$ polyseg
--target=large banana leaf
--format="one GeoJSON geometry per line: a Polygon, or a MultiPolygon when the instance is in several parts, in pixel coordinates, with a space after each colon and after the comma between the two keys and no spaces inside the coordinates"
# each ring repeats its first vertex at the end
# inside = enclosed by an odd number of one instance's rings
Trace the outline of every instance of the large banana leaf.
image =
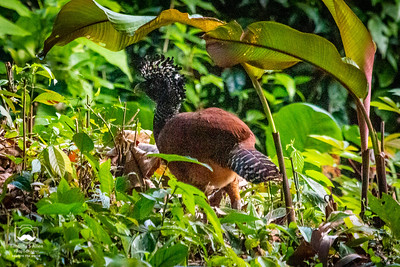
{"type": "Polygon", "coordinates": [[[218,65],[226,67],[246,63],[257,68],[275,70],[287,68],[301,61],[310,63],[332,75],[345,87],[356,96],[362,98],[366,96],[368,87],[366,78],[363,72],[356,67],[343,61],[339,53],[333,44],[327,40],[315,34],[303,33],[285,25],[275,22],[257,22],[249,25],[245,32],[240,33],[239,26],[234,21],[206,33],[203,38],[206,40],[207,50],[213,59],[218,65]]]}
{"type": "MultiPolygon", "coordinates": [[[[344,2],[343,0],[323,0],[323,1],[331,13],[339,29],[345,51],[346,56],[352,59],[365,74],[368,84],[368,93],[364,100],[364,107],[367,114],[368,114],[370,109],[371,85],[374,58],[376,47],[369,32],[359,19],[344,2]]],[[[367,126],[361,119],[358,126],[360,126],[361,142],[363,149],[366,149],[368,145],[368,131],[367,126]]],[[[358,114],[360,118],[362,116],[358,114]]]]}
{"type": "MultiPolygon", "coordinates": [[[[285,25],[274,22],[257,22],[249,25],[245,33],[237,22],[226,24],[214,18],[193,17],[173,9],[163,11],[159,16],[133,16],[116,13],[101,6],[93,0],[72,0],[62,8],[56,19],[51,36],[45,42],[42,57],[55,45],[64,45],[79,37],[85,37],[111,50],[116,51],[120,50],[131,44],[139,41],[150,32],[162,26],[176,22],[187,24],[199,28],[204,31],[208,51],[217,64],[225,67],[237,64],[247,64],[255,69],[284,69],[292,66],[301,61],[309,62],[329,73],[345,86],[354,95],[363,99],[367,93],[367,83],[364,73],[351,64],[343,62],[334,45],[325,39],[316,35],[300,32],[285,25]]],[[[349,57],[353,55],[357,57],[353,61],[364,66],[369,66],[370,60],[361,60],[362,55],[354,50],[348,33],[354,34],[354,30],[346,31],[350,26],[340,21],[347,16],[351,18],[350,22],[356,22],[355,16],[343,1],[325,0],[343,33],[346,46],[350,52],[349,57]]],[[[365,34],[360,34],[360,39],[365,40],[365,34]]]]}
{"type": "Polygon", "coordinates": [[[224,23],[214,18],[207,18],[199,16],[190,16],[186,13],[182,13],[175,9],[171,9],[161,12],[159,16],[136,16],[120,14],[103,7],[93,0],[72,0],[65,5],[60,11],[53,26],[53,30],[49,38],[46,39],[43,51],[39,54],[43,58],[54,45],[64,45],[79,37],[84,37],[99,44],[108,49],[115,51],[123,49],[129,45],[139,41],[152,31],[160,27],[176,22],[178,22],[196,27],[206,32],[215,28],[224,23]]]}
{"type": "Polygon", "coordinates": [[[343,0],[322,0],[328,8],[332,15],[339,29],[345,51],[346,56],[352,59],[364,72],[370,85],[371,82],[373,65],[374,61],[374,56],[376,49],[376,47],[369,32],[360,20],[345,3],[343,0]]]}

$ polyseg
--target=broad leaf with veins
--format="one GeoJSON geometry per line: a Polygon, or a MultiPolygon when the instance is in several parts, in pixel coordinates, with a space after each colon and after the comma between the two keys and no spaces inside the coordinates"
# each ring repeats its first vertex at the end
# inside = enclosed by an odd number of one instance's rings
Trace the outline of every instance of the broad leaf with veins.
{"type": "Polygon", "coordinates": [[[113,51],[119,51],[130,45],[139,41],[152,31],[163,26],[173,23],[178,22],[196,27],[206,32],[224,23],[214,18],[207,18],[199,16],[190,16],[186,13],[182,13],[174,9],[165,10],[157,16],[136,16],[120,14],[103,7],[93,0],[72,0],[65,5],[60,11],[54,23],[52,32],[49,38],[46,39],[43,50],[39,55],[43,58],[54,45],[64,45],[80,37],[84,37],[99,44],[104,47],[113,51]]]}
{"type": "Polygon", "coordinates": [[[240,26],[235,22],[231,22],[206,33],[203,38],[206,40],[207,50],[215,62],[219,65],[225,67],[246,63],[250,65],[261,69],[278,70],[290,67],[301,61],[310,63],[332,75],[345,87],[356,96],[362,98],[366,96],[367,92],[367,82],[364,73],[356,67],[343,61],[338,51],[332,43],[318,35],[300,32],[288,26],[275,22],[257,22],[249,25],[246,31],[240,34],[240,26]]]}
{"type": "Polygon", "coordinates": [[[323,1],[331,13],[339,29],[345,51],[346,56],[350,58],[358,65],[360,69],[364,71],[369,84],[371,82],[373,65],[374,61],[374,56],[376,49],[376,47],[369,32],[360,20],[345,3],[343,0],[323,0],[323,1]]]}
{"type": "Polygon", "coordinates": [[[347,56],[362,69],[343,61],[335,46],[327,40],[317,35],[300,32],[288,26],[274,22],[258,22],[251,24],[244,32],[237,22],[224,23],[214,18],[208,18],[197,16],[190,16],[186,13],[182,13],[174,9],[165,10],[157,16],[136,16],[120,14],[103,7],[93,0],[72,0],[63,7],[57,16],[51,36],[45,42],[44,49],[40,56],[45,56],[54,45],[64,45],[79,37],[85,37],[113,51],[117,51],[139,41],[152,31],[160,27],[177,22],[193,26],[198,28],[205,32],[204,38],[207,44],[207,49],[214,61],[220,66],[227,67],[237,64],[245,64],[253,76],[259,77],[266,70],[279,70],[288,68],[302,61],[310,63],[332,75],[354,96],[364,98],[368,93],[367,77],[369,82],[371,76],[374,50],[373,43],[368,32],[356,16],[342,0],[324,0],[338,25],[343,41],[347,56]]]}

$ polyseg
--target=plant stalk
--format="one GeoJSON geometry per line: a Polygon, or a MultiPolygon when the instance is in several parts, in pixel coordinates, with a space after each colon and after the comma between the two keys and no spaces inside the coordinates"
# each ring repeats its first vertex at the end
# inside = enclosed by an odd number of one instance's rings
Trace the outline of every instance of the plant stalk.
{"type": "Polygon", "coordinates": [[[361,200],[361,212],[360,214],[361,218],[365,219],[364,216],[366,209],[368,205],[368,197],[367,197],[369,185],[369,157],[370,149],[367,148],[366,150],[362,151],[362,166],[361,175],[362,179],[361,200]],[[368,160],[363,160],[366,159],[368,160]]]}
{"type": "MultiPolygon", "coordinates": [[[[90,122],[90,112],[91,111],[87,110],[86,115],[86,129],[89,130],[90,122]]],[[[89,108],[90,106],[90,102],[89,95],[87,95],[86,100],[86,104],[89,108]]]]}
{"type": "Polygon", "coordinates": [[[251,71],[247,66],[243,64],[243,66],[251,79],[254,87],[259,97],[261,102],[269,124],[271,126],[274,143],[278,159],[279,168],[282,175],[283,183],[283,190],[285,201],[288,225],[289,224],[296,221],[293,205],[288,178],[287,177],[286,170],[283,153],[279,132],[277,130],[273,118],[272,114],[267,101],[263,93],[261,85],[256,77],[252,75],[251,71]]]}
{"type": "Polygon", "coordinates": [[[384,154],[381,150],[381,148],[379,145],[378,138],[376,132],[373,127],[371,121],[365,108],[363,104],[359,98],[354,95],[352,95],[355,100],[358,109],[361,113],[367,125],[369,131],[374,152],[375,159],[376,163],[376,168],[378,184],[379,192],[379,197],[381,197],[383,193],[387,193],[388,191],[387,186],[384,157],[385,158],[384,154]]]}
{"type": "Polygon", "coordinates": [[[379,192],[379,197],[382,197],[383,192],[384,193],[388,193],[387,181],[386,176],[386,171],[384,145],[384,133],[385,125],[383,121],[382,120],[381,127],[381,143],[379,157],[376,157],[376,166],[377,176],[382,178],[378,180],[379,192]]]}
{"type": "Polygon", "coordinates": [[[293,205],[292,198],[290,191],[290,189],[289,182],[287,177],[282,148],[281,143],[279,132],[272,133],[273,137],[276,151],[277,152],[278,162],[282,176],[283,180],[283,189],[286,207],[287,220],[288,224],[289,224],[296,221],[293,205]]]}
{"type": "Polygon", "coordinates": [[[24,79],[23,82],[23,112],[22,116],[23,132],[23,161],[22,170],[26,170],[27,165],[26,146],[26,122],[27,124],[26,117],[26,85],[26,79],[24,79]]]}

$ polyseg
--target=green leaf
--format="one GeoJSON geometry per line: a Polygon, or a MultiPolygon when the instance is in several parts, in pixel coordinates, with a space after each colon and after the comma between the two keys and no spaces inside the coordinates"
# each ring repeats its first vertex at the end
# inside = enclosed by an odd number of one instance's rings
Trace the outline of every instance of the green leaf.
{"type": "Polygon", "coordinates": [[[305,241],[309,243],[311,242],[311,238],[313,230],[313,229],[309,227],[299,226],[298,227],[298,228],[303,237],[305,241]]]}
{"type": "MultiPolygon", "coordinates": [[[[291,56],[271,50],[267,48],[263,48],[262,44],[257,43],[258,37],[253,35],[251,29],[250,29],[244,33],[242,28],[235,20],[229,23],[221,26],[205,34],[204,39],[206,40],[207,50],[217,65],[224,67],[230,67],[242,63],[246,63],[258,68],[271,70],[288,68],[300,62],[301,60],[291,56]],[[254,38],[254,44],[250,42],[251,38],[254,38]],[[262,62],[259,58],[263,58],[262,62]]],[[[283,26],[283,24],[278,24],[283,26]]]]}
{"type": "Polygon", "coordinates": [[[63,178],[60,181],[60,182],[57,188],[57,193],[59,194],[63,194],[69,191],[70,189],[70,188],[67,181],[63,178]]]}
{"type": "Polygon", "coordinates": [[[109,158],[107,161],[103,162],[100,166],[98,175],[99,177],[100,184],[100,188],[102,192],[108,194],[108,196],[111,196],[111,192],[113,188],[113,182],[114,184],[113,177],[110,171],[111,167],[111,161],[109,158]]]}
{"type": "Polygon", "coordinates": [[[52,171],[53,175],[56,175],[60,177],[64,177],[65,172],[71,173],[72,174],[73,172],[70,160],[66,154],[58,148],[53,146],[49,146],[44,151],[44,158],[45,164],[49,166],[51,171],[52,171]]]}
{"type": "Polygon", "coordinates": [[[32,180],[32,175],[30,172],[24,171],[23,170],[22,175],[17,176],[10,184],[11,184],[20,189],[23,190],[30,192],[32,191],[31,184],[32,180]]]}
{"type": "Polygon", "coordinates": [[[37,211],[39,214],[46,215],[56,214],[57,215],[69,215],[70,213],[75,214],[79,214],[83,212],[87,209],[86,205],[82,205],[84,204],[76,202],[74,203],[67,204],[63,203],[54,203],[41,206],[37,211]]]}
{"type": "Polygon", "coordinates": [[[108,234],[100,224],[100,223],[91,217],[85,214],[83,217],[86,223],[89,228],[93,233],[93,236],[96,241],[100,243],[100,242],[105,244],[110,245],[112,244],[112,241],[109,235],[108,234]]]}
{"type": "Polygon", "coordinates": [[[182,194],[182,200],[188,211],[193,215],[195,215],[195,201],[193,192],[192,188],[194,188],[193,186],[179,182],[174,179],[169,179],[168,184],[173,192],[174,190],[176,194],[182,194]]]}
{"type": "Polygon", "coordinates": [[[104,57],[105,60],[111,64],[117,67],[124,73],[125,73],[131,82],[133,81],[132,75],[130,70],[129,69],[126,51],[122,51],[114,52],[116,51],[111,51],[96,44],[86,39],[80,39],[79,42],[83,44],[93,51],[97,52],[99,54],[104,57]]]}
{"type": "Polygon", "coordinates": [[[111,262],[107,264],[107,267],[115,267],[126,266],[145,267],[150,267],[152,266],[148,263],[139,259],[133,258],[118,258],[116,259],[111,259],[111,262]]]}
{"type": "Polygon", "coordinates": [[[0,17],[0,37],[2,37],[6,35],[23,36],[29,35],[30,33],[13,23],[1,16],[0,17]]]}
{"type": "Polygon", "coordinates": [[[178,161],[181,162],[186,162],[198,164],[207,168],[211,171],[213,171],[211,167],[207,164],[200,162],[196,159],[188,156],[182,156],[174,154],[167,154],[156,153],[152,154],[149,154],[146,156],[151,157],[157,157],[165,160],[168,162],[178,161]]]}
{"type": "Polygon", "coordinates": [[[24,4],[17,0],[6,0],[0,2],[0,6],[1,6],[8,9],[14,10],[21,16],[29,17],[31,16],[31,12],[24,4]]]}
{"type": "Polygon", "coordinates": [[[398,105],[390,98],[388,97],[379,97],[381,100],[390,106],[396,109],[399,109],[398,105]]]}
{"type": "Polygon", "coordinates": [[[330,215],[327,221],[328,222],[334,222],[338,221],[343,220],[343,219],[348,217],[352,215],[342,211],[333,211],[330,215]]]}
{"type": "Polygon", "coordinates": [[[307,186],[303,190],[303,197],[309,202],[320,209],[320,211],[325,212],[325,208],[326,204],[325,201],[325,197],[328,193],[324,187],[319,183],[309,178],[304,175],[300,174],[300,176],[305,182],[307,186]]]}
{"type": "Polygon", "coordinates": [[[175,9],[171,9],[161,12],[159,16],[135,16],[120,14],[103,7],[93,0],[72,0],[63,6],[54,23],[52,34],[46,39],[43,50],[40,54],[40,57],[44,57],[54,45],[64,45],[80,37],[85,37],[90,40],[95,42],[108,49],[114,51],[119,51],[130,45],[139,41],[152,31],[163,26],[176,22],[178,22],[196,27],[206,32],[222,24],[219,20],[211,18],[195,17],[191,17],[186,13],[182,13],[175,9]]]}
{"type": "Polygon", "coordinates": [[[87,134],[82,132],[83,133],[78,133],[74,134],[73,139],[73,141],[78,148],[82,153],[89,152],[94,149],[94,144],[92,140],[87,134]]]}
{"type": "MultiPolygon", "coordinates": [[[[280,134],[282,145],[290,144],[291,140],[295,140],[295,148],[301,152],[307,149],[317,149],[323,152],[330,150],[330,145],[325,144],[322,142],[310,137],[309,135],[324,135],[332,137],[338,140],[342,140],[341,130],[331,114],[324,110],[314,105],[302,103],[294,103],[281,108],[278,113],[274,114],[274,119],[277,128],[280,134]]],[[[267,150],[271,158],[276,154],[271,131],[269,126],[267,130],[267,150]]],[[[283,155],[290,156],[289,151],[285,150],[283,155]]]]}
{"type": "Polygon", "coordinates": [[[292,101],[296,93],[296,86],[295,81],[290,75],[283,73],[275,73],[273,76],[276,84],[279,84],[283,86],[286,90],[289,96],[289,100],[292,101]]]}
{"type": "Polygon", "coordinates": [[[203,36],[206,41],[207,50],[217,65],[224,67],[229,67],[238,64],[247,64],[261,69],[274,70],[281,70],[292,66],[301,61],[308,62],[330,74],[334,77],[347,89],[357,97],[362,98],[366,96],[368,90],[366,77],[363,72],[356,67],[343,61],[338,51],[332,43],[318,35],[300,32],[288,26],[275,22],[256,22],[249,25],[246,31],[242,35],[240,26],[235,22],[231,22],[207,33],[203,36]]]}
{"type": "Polygon", "coordinates": [[[246,112],[246,121],[252,123],[256,123],[260,120],[262,120],[266,118],[265,114],[258,110],[255,110],[251,109],[246,112]]]}
{"type": "Polygon", "coordinates": [[[373,66],[374,60],[374,56],[376,49],[375,45],[370,34],[359,18],[354,13],[346,4],[343,0],[323,0],[324,4],[327,6],[335,21],[339,29],[345,51],[347,57],[351,58],[361,69],[364,72],[369,84],[371,83],[373,66]]]}
{"type": "Polygon", "coordinates": [[[81,205],[83,204],[85,200],[84,195],[80,190],[79,188],[73,188],[68,190],[64,192],[61,191],[61,188],[58,188],[57,193],[57,202],[68,204],[73,203],[81,203],[81,205]]]}
{"type": "Polygon", "coordinates": [[[67,215],[71,213],[74,214],[79,214],[83,212],[87,209],[87,205],[85,203],[85,199],[84,195],[79,188],[70,188],[67,181],[65,179],[61,179],[59,184],[57,188],[57,192],[51,194],[50,198],[44,198],[40,200],[37,204],[38,209],[38,213],[43,214],[56,214],[67,215]]]}
{"type": "Polygon", "coordinates": [[[115,191],[118,192],[124,193],[127,189],[128,183],[127,178],[123,177],[117,177],[115,181],[115,191]]]}
{"type": "Polygon", "coordinates": [[[393,112],[400,114],[400,109],[397,107],[395,108],[390,105],[380,102],[376,101],[372,101],[370,104],[372,105],[370,106],[374,106],[381,110],[385,110],[393,112]]]}
{"type": "Polygon", "coordinates": [[[355,144],[360,147],[361,146],[360,141],[360,133],[359,129],[357,125],[344,125],[342,128],[343,135],[346,140],[351,142],[355,144]]]}
{"type": "Polygon", "coordinates": [[[334,187],[333,183],[322,173],[314,170],[307,170],[306,173],[306,175],[310,177],[316,181],[320,184],[324,185],[326,187],[334,187]]]}
{"type": "Polygon", "coordinates": [[[238,211],[233,211],[229,213],[229,214],[222,218],[220,220],[221,223],[244,223],[253,222],[261,219],[258,218],[247,214],[242,213],[238,211]]]}
{"type": "Polygon", "coordinates": [[[372,211],[378,215],[380,219],[384,221],[393,232],[393,233],[396,238],[400,238],[400,207],[399,203],[395,200],[389,195],[383,192],[381,199],[375,198],[369,191],[368,193],[369,205],[372,211]]]}
{"type": "Polygon", "coordinates": [[[65,102],[65,98],[61,95],[55,92],[51,91],[47,91],[43,93],[42,93],[35,98],[32,102],[39,102],[48,105],[53,105],[61,102],[65,102]]]}
{"type": "Polygon", "coordinates": [[[152,266],[157,267],[172,267],[183,263],[187,257],[188,255],[188,249],[189,248],[184,245],[180,244],[176,244],[166,248],[164,248],[157,250],[153,257],[151,258],[150,263],[152,266]]]}
{"type": "MultiPolygon", "coordinates": [[[[96,266],[105,266],[106,264],[105,260],[106,258],[103,252],[103,246],[100,245],[92,242],[88,242],[88,245],[86,250],[85,251],[86,253],[87,251],[90,256],[91,262],[93,262],[93,265],[96,266]]],[[[86,230],[91,231],[88,229],[83,229],[86,230]]]]}
{"type": "Polygon", "coordinates": [[[213,209],[210,206],[204,198],[196,195],[195,197],[195,201],[198,206],[201,207],[207,216],[207,218],[210,222],[213,227],[218,241],[222,244],[224,244],[224,240],[223,239],[221,225],[219,220],[213,209]]]}
{"type": "Polygon", "coordinates": [[[328,136],[314,135],[310,135],[310,137],[330,145],[335,149],[337,149],[343,152],[349,152],[356,151],[359,150],[355,147],[350,145],[347,141],[337,140],[335,138],[328,136]]]}
{"type": "MultiPolygon", "coordinates": [[[[36,74],[40,75],[47,78],[48,78],[49,82],[49,87],[51,84],[51,82],[53,79],[55,84],[57,81],[54,75],[49,67],[43,64],[35,63],[31,65],[31,68],[36,69],[35,75],[36,74]],[[36,70],[38,69],[43,69],[41,70],[36,70]]],[[[54,91],[49,90],[45,89],[46,92],[54,93],[54,91]]]]}
{"type": "Polygon", "coordinates": [[[304,164],[304,158],[301,152],[296,149],[292,151],[290,156],[292,159],[295,171],[297,172],[301,172],[303,170],[304,164]]]}
{"type": "Polygon", "coordinates": [[[156,202],[153,200],[149,199],[145,197],[141,197],[141,199],[135,203],[135,205],[133,211],[133,217],[137,219],[138,220],[143,220],[147,218],[153,211],[154,206],[156,202]]]}

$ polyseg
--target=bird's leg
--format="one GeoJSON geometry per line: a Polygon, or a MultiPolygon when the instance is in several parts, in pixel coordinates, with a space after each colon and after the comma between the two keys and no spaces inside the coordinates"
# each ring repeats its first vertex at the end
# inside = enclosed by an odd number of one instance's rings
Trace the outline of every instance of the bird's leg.
{"type": "Polygon", "coordinates": [[[231,201],[231,207],[234,209],[241,210],[241,201],[239,187],[239,180],[237,175],[234,180],[224,188],[224,189],[229,196],[229,197],[231,201]]]}

